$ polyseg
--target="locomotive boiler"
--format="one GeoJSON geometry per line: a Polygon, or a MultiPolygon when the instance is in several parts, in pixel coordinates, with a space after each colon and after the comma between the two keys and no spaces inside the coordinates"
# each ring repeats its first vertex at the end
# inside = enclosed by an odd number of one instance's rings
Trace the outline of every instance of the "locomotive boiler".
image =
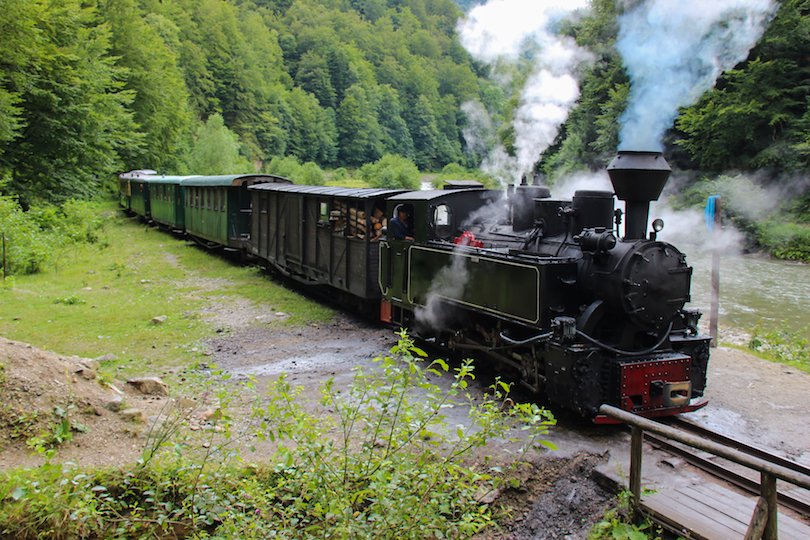
{"type": "Polygon", "coordinates": [[[577,191],[571,200],[553,199],[547,187],[525,183],[510,190],[506,199],[483,188],[401,193],[388,199],[389,210],[405,208],[413,217],[413,241],[387,239],[380,245],[380,286],[383,298],[382,319],[414,330],[419,336],[451,349],[489,357],[511,371],[515,379],[557,405],[603,422],[596,412],[604,402],[644,416],[670,415],[703,407],[710,339],[698,333],[699,312],[684,308],[689,296],[692,269],[676,246],[656,239],[664,223],[657,219],[648,234],[649,203],[658,199],[671,171],[661,153],[620,152],[607,168],[615,191],[577,191]],[[614,194],[626,207],[615,209],[614,194]]]}

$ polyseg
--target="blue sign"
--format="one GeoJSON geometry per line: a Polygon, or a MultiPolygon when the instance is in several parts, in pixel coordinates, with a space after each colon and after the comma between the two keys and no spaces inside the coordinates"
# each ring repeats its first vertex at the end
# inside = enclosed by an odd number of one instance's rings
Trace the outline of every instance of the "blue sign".
{"type": "Polygon", "coordinates": [[[717,200],[721,197],[718,195],[713,195],[708,197],[705,209],[705,219],[707,228],[710,232],[714,230],[717,208],[717,200]]]}

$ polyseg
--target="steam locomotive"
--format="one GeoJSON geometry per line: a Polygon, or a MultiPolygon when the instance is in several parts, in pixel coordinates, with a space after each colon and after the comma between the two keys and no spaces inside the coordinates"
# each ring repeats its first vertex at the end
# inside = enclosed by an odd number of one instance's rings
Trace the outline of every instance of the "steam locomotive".
{"type": "Polygon", "coordinates": [[[699,311],[683,308],[689,300],[692,269],[679,249],[656,238],[664,223],[655,219],[648,234],[649,204],[658,198],[672,170],[659,152],[620,152],[607,168],[617,198],[625,203],[625,210],[615,209],[614,191],[577,191],[571,200],[553,199],[547,187],[525,182],[504,192],[486,189],[474,182],[451,182],[441,190],[412,191],[301,186],[279,177],[253,174],[222,177],[162,177],[137,170],[120,176],[122,206],[136,213],[213,245],[241,252],[358,310],[377,313],[385,324],[408,328],[415,336],[451,350],[494,361],[505,374],[557,406],[601,422],[610,421],[597,413],[603,402],[648,417],[679,414],[703,407],[710,339],[698,332],[699,311]],[[409,229],[404,238],[386,234],[386,224],[399,213],[409,229]],[[146,210],[163,206],[172,208],[172,220],[158,219],[146,210]],[[161,200],[163,204],[146,204],[138,198],[161,200]]]}

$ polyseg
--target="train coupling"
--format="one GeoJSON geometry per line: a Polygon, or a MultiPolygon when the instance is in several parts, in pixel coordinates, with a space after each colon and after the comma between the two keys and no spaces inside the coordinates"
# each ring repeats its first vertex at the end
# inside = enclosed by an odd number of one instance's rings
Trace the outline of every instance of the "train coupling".
{"type": "Polygon", "coordinates": [[[660,393],[664,407],[682,407],[688,405],[690,401],[692,393],[692,385],[690,381],[679,381],[675,382],[663,381],[653,381],[651,384],[651,391],[654,393],[660,393]]]}

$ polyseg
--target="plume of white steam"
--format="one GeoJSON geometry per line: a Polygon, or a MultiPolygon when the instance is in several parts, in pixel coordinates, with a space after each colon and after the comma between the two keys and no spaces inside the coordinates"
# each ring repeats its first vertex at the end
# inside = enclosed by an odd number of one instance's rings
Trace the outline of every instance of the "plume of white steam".
{"type": "Polygon", "coordinates": [[[582,171],[573,173],[562,178],[555,182],[553,190],[553,197],[563,199],[571,199],[576,191],[581,190],[599,190],[613,192],[612,184],[606,170],[594,172],[588,172],[582,171]]]}
{"type": "Polygon", "coordinates": [[[693,103],[707,90],[711,88],[721,74],[746,58],[751,48],[757,43],[776,8],[774,0],[648,0],[633,5],[619,19],[620,26],[617,47],[622,56],[631,81],[631,86],[628,106],[621,119],[620,150],[661,150],[664,133],[671,127],[679,108],[693,103]]]}
{"type": "Polygon", "coordinates": [[[556,31],[563,20],[589,5],[588,0],[491,0],[485,4],[475,7],[459,25],[459,32],[462,43],[472,55],[482,61],[495,65],[501,62],[514,62],[522,52],[532,49],[535,66],[523,91],[514,122],[516,159],[510,158],[502,147],[496,147],[492,155],[482,163],[482,168],[503,181],[514,182],[524,173],[530,172],[544,150],[554,142],[559,129],[579,96],[579,86],[575,75],[584,63],[590,61],[591,55],[568,37],[559,35],[556,31]]]}
{"type": "Polygon", "coordinates": [[[444,328],[446,312],[444,308],[444,299],[462,299],[464,290],[469,279],[466,257],[460,256],[455,249],[451,257],[451,262],[440,270],[433,280],[426,297],[425,306],[415,308],[415,316],[418,323],[428,328],[439,329],[444,328]]]}
{"type": "Polygon", "coordinates": [[[731,224],[726,223],[709,234],[706,224],[704,214],[701,210],[690,208],[675,211],[665,200],[652,203],[650,214],[651,218],[661,218],[665,223],[665,229],[658,234],[658,239],[671,243],[687,254],[696,253],[709,253],[716,249],[725,255],[737,255],[742,253],[745,239],[744,234],[731,224]]]}

